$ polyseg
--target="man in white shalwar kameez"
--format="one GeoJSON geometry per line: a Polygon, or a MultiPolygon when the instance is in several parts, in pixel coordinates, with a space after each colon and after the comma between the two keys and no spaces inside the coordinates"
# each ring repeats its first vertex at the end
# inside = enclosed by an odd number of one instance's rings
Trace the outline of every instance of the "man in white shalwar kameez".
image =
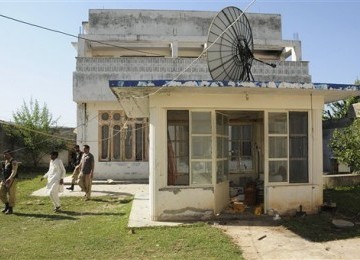
{"type": "Polygon", "coordinates": [[[60,211],[61,204],[60,202],[59,193],[61,185],[63,185],[63,179],[66,175],[66,171],[64,166],[62,160],[58,158],[58,152],[54,151],[55,152],[51,152],[51,159],[49,165],[49,169],[48,171],[41,179],[47,178],[47,186],[46,184],[47,192],[54,206],[54,212],[56,212],[60,211]]]}

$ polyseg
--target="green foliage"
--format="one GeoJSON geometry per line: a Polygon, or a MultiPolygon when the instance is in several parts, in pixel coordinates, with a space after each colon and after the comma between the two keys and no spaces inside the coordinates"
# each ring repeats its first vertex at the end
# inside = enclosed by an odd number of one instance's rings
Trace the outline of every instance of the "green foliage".
{"type": "Polygon", "coordinates": [[[355,119],[351,125],[347,127],[340,129],[336,129],[333,134],[333,136],[330,142],[330,146],[333,151],[334,156],[340,161],[350,166],[353,170],[358,171],[360,170],[360,119],[355,119]]]}
{"type": "Polygon", "coordinates": [[[49,153],[52,150],[61,150],[65,148],[65,143],[62,139],[53,138],[57,131],[55,127],[57,120],[53,120],[52,116],[45,103],[43,107],[41,107],[36,99],[34,102],[31,98],[29,104],[23,103],[20,109],[13,113],[14,125],[9,125],[4,127],[6,133],[25,149],[32,162],[34,167],[37,167],[38,163],[44,155],[49,153]]]}
{"type": "Polygon", "coordinates": [[[324,120],[335,119],[340,119],[348,117],[351,110],[353,104],[356,103],[360,102],[360,96],[355,96],[353,97],[347,98],[347,99],[331,103],[327,105],[327,109],[324,110],[323,118],[324,120]]]}
{"type": "MultiPolygon", "coordinates": [[[[352,104],[360,102],[360,96],[356,96],[348,98],[347,99],[331,103],[326,105],[326,108],[324,109],[323,116],[323,120],[340,119],[348,117],[352,104]]],[[[354,84],[356,85],[360,85],[360,80],[356,79],[354,84]]]]}

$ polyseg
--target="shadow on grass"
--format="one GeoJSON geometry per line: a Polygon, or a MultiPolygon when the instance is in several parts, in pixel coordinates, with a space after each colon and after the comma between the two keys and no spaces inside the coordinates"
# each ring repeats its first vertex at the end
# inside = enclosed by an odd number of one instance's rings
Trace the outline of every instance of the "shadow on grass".
{"type": "Polygon", "coordinates": [[[65,214],[71,216],[121,216],[126,215],[125,213],[121,212],[116,212],[118,213],[112,212],[81,212],[75,211],[63,210],[58,213],[60,214],[65,214]]]}
{"type": "Polygon", "coordinates": [[[99,192],[97,193],[107,194],[111,196],[134,196],[134,194],[122,192],[111,191],[101,190],[92,189],[93,194],[95,191],[95,193],[99,192]]]}
{"type": "Polygon", "coordinates": [[[332,220],[336,218],[347,219],[343,218],[334,216],[328,213],[319,213],[321,214],[311,215],[307,216],[298,218],[294,217],[285,218],[281,221],[282,225],[289,229],[291,231],[307,240],[315,242],[324,242],[342,239],[346,239],[358,237],[360,236],[360,225],[355,225],[352,227],[343,228],[339,228],[332,224],[332,220]]]}
{"type": "Polygon", "coordinates": [[[121,213],[107,212],[81,212],[65,210],[60,211],[60,212],[52,214],[29,213],[21,213],[17,212],[13,214],[21,217],[40,218],[50,220],[76,220],[80,219],[77,217],[86,216],[122,216],[127,214],[120,212],[121,213]]]}
{"type": "Polygon", "coordinates": [[[22,217],[39,218],[45,219],[48,220],[76,220],[79,219],[71,216],[62,215],[58,213],[50,214],[29,213],[28,213],[21,213],[17,212],[12,214],[22,217]]]}
{"type": "Polygon", "coordinates": [[[133,198],[130,194],[128,197],[122,198],[117,197],[107,198],[96,197],[91,198],[91,201],[103,203],[103,202],[112,203],[117,203],[125,204],[130,202],[134,199],[133,198]]]}

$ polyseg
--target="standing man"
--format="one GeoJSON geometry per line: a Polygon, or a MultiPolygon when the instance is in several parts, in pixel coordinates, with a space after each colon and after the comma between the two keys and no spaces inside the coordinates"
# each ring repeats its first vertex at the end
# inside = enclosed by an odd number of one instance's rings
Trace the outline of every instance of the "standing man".
{"type": "Polygon", "coordinates": [[[63,179],[66,175],[66,171],[64,166],[62,160],[58,158],[58,151],[54,151],[50,153],[51,159],[49,165],[49,169],[47,173],[41,178],[41,182],[44,178],[47,178],[47,191],[52,202],[54,206],[54,212],[59,212],[60,210],[61,205],[59,197],[60,185],[63,185],[63,179]]]}
{"type": "Polygon", "coordinates": [[[16,161],[12,156],[10,150],[6,150],[5,152],[4,150],[4,158],[5,160],[2,165],[2,179],[0,189],[0,200],[5,204],[5,208],[2,211],[3,213],[8,214],[12,214],[13,212],[13,208],[15,205],[16,188],[17,180],[18,175],[17,172],[18,165],[16,161]]]}
{"type": "Polygon", "coordinates": [[[90,151],[90,147],[88,145],[84,145],[83,148],[84,153],[81,160],[79,167],[80,169],[80,173],[78,183],[81,188],[85,193],[85,200],[90,200],[91,195],[91,191],[92,181],[94,170],[94,156],[88,151],[90,151]]]}
{"type": "Polygon", "coordinates": [[[74,186],[76,182],[78,179],[79,174],[80,170],[79,166],[82,158],[83,153],[80,149],[79,145],[75,145],[74,148],[74,156],[72,164],[74,166],[74,170],[73,170],[71,186],[65,189],[67,189],[72,191],[74,190],[74,186]]]}

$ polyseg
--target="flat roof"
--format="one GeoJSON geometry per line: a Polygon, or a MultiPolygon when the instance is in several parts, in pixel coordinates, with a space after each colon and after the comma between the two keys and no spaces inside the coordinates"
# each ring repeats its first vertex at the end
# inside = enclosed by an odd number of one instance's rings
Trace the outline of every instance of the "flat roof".
{"type": "Polygon", "coordinates": [[[296,95],[309,94],[324,96],[325,103],[328,103],[344,99],[350,96],[360,96],[360,85],[348,84],[324,83],[302,83],[280,82],[265,82],[225,81],[203,80],[109,80],[109,87],[117,89],[122,88],[124,93],[126,91],[137,93],[154,88],[158,91],[187,91],[191,90],[206,91],[219,91],[220,87],[222,92],[227,90],[229,91],[240,92],[246,91],[247,93],[266,94],[272,93],[281,94],[292,94],[296,95]]]}

